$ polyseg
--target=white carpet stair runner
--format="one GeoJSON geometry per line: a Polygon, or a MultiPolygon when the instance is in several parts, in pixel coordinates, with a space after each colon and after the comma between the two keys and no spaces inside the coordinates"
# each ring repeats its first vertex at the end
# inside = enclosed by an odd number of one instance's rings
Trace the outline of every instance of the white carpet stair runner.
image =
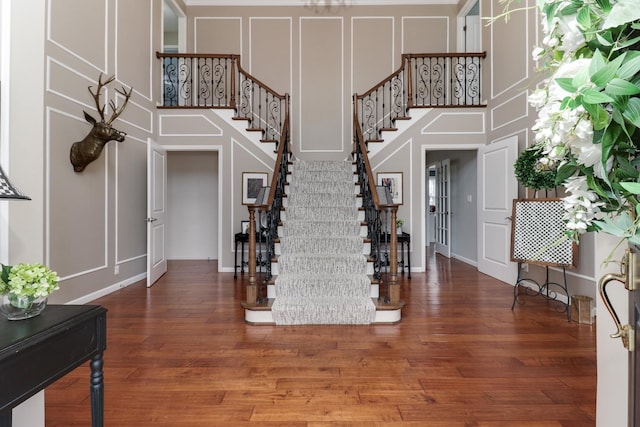
{"type": "Polygon", "coordinates": [[[271,310],[275,323],[282,325],[321,324],[368,324],[375,320],[376,308],[370,297],[371,282],[366,272],[366,258],[363,252],[364,243],[361,232],[352,164],[347,161],[307,161],[297,160],[293,165],[284,223],[280,240],[281,252],[278,258],[278,275],[275,280],[275,298],[271,310]]]}

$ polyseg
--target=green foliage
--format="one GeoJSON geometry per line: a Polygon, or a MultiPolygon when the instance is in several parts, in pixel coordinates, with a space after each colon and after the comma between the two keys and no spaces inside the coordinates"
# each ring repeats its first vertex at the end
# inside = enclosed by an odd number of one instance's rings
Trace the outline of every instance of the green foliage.
{"type": "Polygon", "coordinates": [[[538,148],[534,147],[526,150],[522,151],[514,165],[516,177],[519,183],[526,187],[536,190],[545,189],[551,189],[556,187],[556,168],[546,169],[538,162],[543,156],[542,152],[538,148]]]}
{"type": "Polygon", "coordinates": [[[57,274],[44,265],[38,263],[30,264],[21,263],[14,266],[3,265],[0,275],[0,294],[9,294],[17,296],[36,298],[48,296],[52,292],[58,289],[59,278],[57,274]]]}

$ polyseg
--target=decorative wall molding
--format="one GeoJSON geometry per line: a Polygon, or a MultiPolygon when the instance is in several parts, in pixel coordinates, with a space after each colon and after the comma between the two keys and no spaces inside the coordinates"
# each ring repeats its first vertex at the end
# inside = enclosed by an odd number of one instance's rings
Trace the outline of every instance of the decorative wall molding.
{"type": "Polygon", "coordinates": [[[485,112],[443,112],[435,117],[421,129],[421,134],[429,134],[433,135],[444,134],[453,134],[457,135],[464,134],[483,134],[486,132],[485,125],[485,112]],[[469,118],[464,116],[477,116],[479,121],[479,127],[477,130],[459,131],[445,131],[429,130],[429,129],[437,126],[441,122],[447,119],[455,119],[457,116],[461,120],[468,122],[469,118]]]}
{"type": "MultiPolygon", "coordinates": [[[[45,175],[46,179],[45,188],[45,256],[45,263],[51,263],[51,184],[52,180],[51,171],[51,118],[53,114],[57,114],[85,124],[84,120],[72,114],[50,107],[46,107],[45,118],[45,126],[46,130],[45,137],[45,175]]],[[[109,182],[108,169],[109,146],[106,145],[102,156],[102,160],[104,164],[105,208],[104,215],[102,219],[104,230],[103,264],[77,272],[73,274],[61,277],[61,281],[84,275],[90,273],[106,269],[108,265],[108,255],[109,233],[108,221],[109,201],[108,180],[109,182]]],[[[68,168],[72,168],[69,163],[68,168]]]]}
{"type": "MultiPolygon", "coordinates": [[[[298,115],[299,119],[299,151],[302,153],[339,153],[344,152],[345,142],[345,119],[344,68],[344,17],[299,17],[299,49],[298,58],[299,62],[298,66],[299,72],[299,87],[298,96],[300,101],[298,115]],[[339,95],[333,101],[331,111],[339,111],[339,141],[335,148],[322,149],[310,148],[305,148],[303,145],[307,139],[304,132],[305,127],[303,109],[303,103],[305,99],[304,91],[305,77],[303,64],[309,63],[309,58],[324,58],[324,56],[320,56],[312,49],[304,49],[305,45],[305,22],[337,21],[340,27],[339,44],[333,52],[339,51],[340,62],[334,71],[338,70],[340,81],[339,95]]],[[[316,105],[323,103],[326,99],[319,102],[313,95],[308,102],[316,105]]],[[[312,82],[309,87],[318,89],[317,82],[312,82]]],[[[323,137],[326,141],[331,136],[327,134],[323,137]]],[[[331,48],[327,47],[326,52],[332,52],[331,48]]],[[[336,129],[335,122],[331,128],[336,129]]],[[[314,147],[313,140],[309,145],[314,147]]],[[[328,101],[324,106],[328,106],[328,101]]],[[[328,39],[324,40],[328,43],[328,39]]]]}
{"type": "Polygon", "coordinates": [[[249,47],[248,70],[251,73],[255,75],[253,69],[253,35],[254,29],[253,24],[258,21],[275,21],[280,20],[288,22],[289,38],[289,80],[286,91],[287,93],[291,93],[293,85],[293,21],[293,17],[249,17],[249,47]]]}
{"type": "Polygon", "coordinates": [[[52,33],[53,29],[53,22],[52,15],[54,0],[47,0],[47,41],[57,46],[61,49],[84,63],[89,65],[99,71],[104,72],[109,69],[108,64],[108,41],[106,36],[108,27],[109,17],[109,0],[104,0],[104,25],[105,31],[101,34],[104,34],[104,63],[101,65],[92,63],[92,62],[85,58],[79,53],[74,51],[72,48],[65,46],[64,42],[55,39],[52,33]]]}
{"type": "MultiPolygon", "coordinates": [[[[402,24],[401,37],[401,49],[403,53],[407,53],[407,49],[405,45],[405,22],[411,20],[416,20],[420,19],[425,20],[444,20],[446,23],[446,52],[450,52],[450,20],[448,16],[403,16],[401,26],[402,24]]],[[[436,53],[442,53],[440,52],[433,52],[436,53]]]]}
{"type": "Polygon", "coordinates": [[[222,136],[224,131],[210,119],[203,114],[158,114],[158,132],[159,136],[168,137],[199,137],[222,136]],[[172,132],[169,128],[171,124],[171,120],[175,119],[184,126],[185,120],[189,118],[193,119],[196,121],[201,120],[202,126],[210,126],[212,131],[207,133],[184,133],[172,132]]]}
{"type": "MultiPolygon", "coordinates": [[[[117,81],[120,75],[119,68],[118,54],[119,38],[119,29],[118,11],[121,1],[124,5],[126,0],[115,0],[115,16],[114,53],[114,68],[117,81]]],[[[150,65],[156,60],[152,43],[154,39],[154,29],[153,22],[154,8],[153,6],[155,2],[152,0],[148,0],[149,20],[149,43],[145,50],[149,56],[149,61],[150,65]]],[[[152,87],[154,80],[152,74],[153,67],[149,66],[149,76],[148,81],[149,85],[146,89],[146,93],[139,89],[133,86],[134,92],[138,94],[149,102],[152,102],[153,87],[152,87]]],[[[129,0],[125,4],[135,4],[129,0]]],[[[130,41],[125,40],[125,43],[130,41]]]]}
{"type": "Polygon", "coordinates": [[[492,108],[491,111],[491,130],[494,131],[517,121],[528,117],[528,91],[517,94],[492,108]],[[497,115],[503,111],[505,116],[509,117],[507,121],[500,122],[497,115]]]}
{"type": "MultiPolygon", "coordinates": [[[[228,21],[233,20],[238,21],[239,34],[235,37],[239,40],[240,46],[240,51],[236,53],[242,53],[243,51],[243,40],[242,21],[242,17],[194,17],[193,22],[193,33],[194,41],[193,39],[194,52],[199,52],[197,44],[198,28],[198,23],[201,22],[212,21],[216,20],[221,21],[228,21]]],[[[225,52],[228,53],[235,53],[237,52],[225,52]]]]}
{"type": "MultiPolygon", "coordinates": [[[[494,46],[496,38],[495,33],[496,29],[496,25],[500,25],[505,24],[504,21],[499,21],[490,26],[491,52],[495,53],[489,56],[491,63],[491,98],[494,99],[521,84],[527,82],[529,78],[530,60],[530,49],[522,49],[518,51],[524,55],[521,61],[516,58],[511,58],[510,62],[512,69],[516,66],[522,66],[523,76],[519,79],[514,81],[509,85],[498,92],[495,92],[496,84],[495,78],[496,62],[496,52],[501,51],[494,46]]],[[[522,7],[527,9],[521,12],[526,14],[524,33],[526,47],[530,46],[529,35],[529,20],[528,16],[532,8],[536,14],[538,9],[535,5],[531,8],[529,0],[525,0],[522,7]]],[[[491,1],[490,16],[497,16],[500,12],[494,11],[494,1],[491,1]]],[[[512,34],[521,34],[521,32],[511,33],[512,34]]]]}

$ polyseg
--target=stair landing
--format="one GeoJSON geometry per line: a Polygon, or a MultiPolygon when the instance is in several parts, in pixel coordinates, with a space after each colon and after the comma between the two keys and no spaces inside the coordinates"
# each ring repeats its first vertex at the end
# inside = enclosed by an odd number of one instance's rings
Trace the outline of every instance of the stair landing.
{"type": "MultiPolygon", "coordinates": [[[[256,305],[250,305],[242,302],[242,305],[245,310],[245,321],[250,324],[259,325],[275,325],[271,310],[273,299],[269,298],[264,304],[256,305]]],[[[394,324],[401,321],[401,310],[404,305],[404,300],[395,305],[385,304],[381,304],[376,298],[372,298],[372,301],[376,307],[376,312],[374,320],[371,324],[394,324]]]]}

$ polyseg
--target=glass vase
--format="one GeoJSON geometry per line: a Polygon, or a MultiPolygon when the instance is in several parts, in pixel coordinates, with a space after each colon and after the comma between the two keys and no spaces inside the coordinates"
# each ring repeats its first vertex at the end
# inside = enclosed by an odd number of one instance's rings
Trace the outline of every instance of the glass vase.
{"type": "Polygon", "coordinates": [[[21,320],[31,318],[39,315],[46,306],[47,301],[47,297],[39,297],[19,296],[9,293],[1,296],[2,298],[0,302],[0,312],[9,320],[21,320]]]}

